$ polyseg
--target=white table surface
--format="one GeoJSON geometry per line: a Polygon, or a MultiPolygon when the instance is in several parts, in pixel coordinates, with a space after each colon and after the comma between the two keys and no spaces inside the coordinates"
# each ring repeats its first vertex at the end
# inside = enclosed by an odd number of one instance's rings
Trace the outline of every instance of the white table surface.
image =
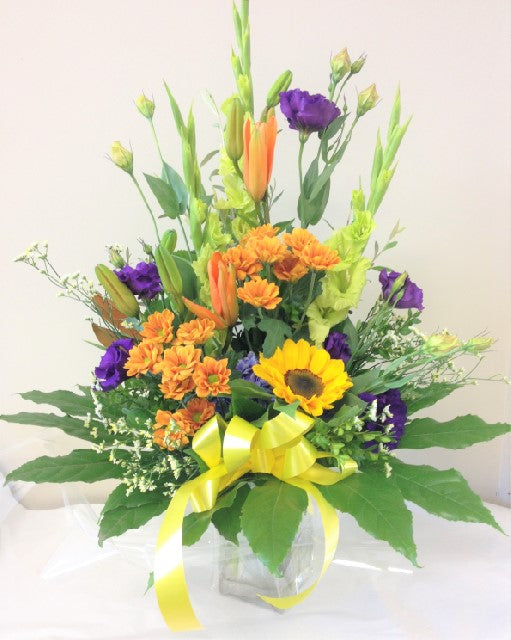
{"type": "MultiPolygon", "coordinates": [[[[376,542],[359,528],[350,516],[341,516],[341,539],[333,565],[309,598],[293,609],[283,613],[220,595],[212,585],[213,564],[211,546],[206,542],[186,551],[186,568],[191,597],[204,630],[174,634],[163,625],[153,591],[144,596],[148,570],[145,555],[150,556],[160,519],[154,519],[142,530],[130,533],[98,550],[92,508],[87,505],[43,511],[27,510],[13,500],[5,487],[0,493],[0,640],[158,640],[173,637],[192,639],[274,639],[342,640],[391,638],[487,640],[511,638],[511,539],[485,525],[448,522],[412,506],[421,569],[416,569],[384,543],[376,542]]],[[[511,510],[488,505],[505,531],[511,532],[511,510]]]]}

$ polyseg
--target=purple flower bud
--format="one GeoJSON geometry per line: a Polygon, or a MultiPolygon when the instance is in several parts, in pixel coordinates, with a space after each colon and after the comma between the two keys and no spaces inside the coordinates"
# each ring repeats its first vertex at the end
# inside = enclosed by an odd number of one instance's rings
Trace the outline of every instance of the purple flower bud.
{"type": "MultiPolygon", "coordinates": [[[[375,395],[366,392],[359,394],[359,397],[366,402],[371,403],[375,400],[377,401],[377,421],[369,421],[365,423],[365,429],[371,431],[378,431],[383,432],[385,427],[392,425],[388,433],[389,436],[393,438],[393,441],[386,443],[386,447],[391,450],[396,448],[404,434],[407,417],[407,407],[401,398],[401,392],[397,389],[391,389],[381,394],[375,395]],[[384,414],[384,408],[388,408],[386,413],[390,413],[392,417],[384,414]]],[[[365,446],[370,449],[376,446],[376,441],[368,441],[365,446]]]]}
{"type": "Polygon", "coordinates": [[[347,335],[336,331],[331,331],[325,340],[323,346],[333,359],[342,360],[346,365],[351,357],[352,353],[347,341],[347,335]]]}
{"type": "Polygon", "coordinates": [[[340,115],[340,110],[336,105],[321,94],[310,95],[307,91],[302,91],[299,89],[292,90],[280,93],[280,107],[282,112],[287,118],[290,128],[295,129],[307,133],[315,132],[324,130],[334,120],[340,115]]]}
{"type": "Polygon", "coordinates": [[[402,287],[391,295],[394,284],[396,280],[401,274],[395,271],[389,272],[385,269],[380,272],[379,281],[382,286],[382,295],[384,300],[390,299],[391,304],[395,303],[395,307],[400,309],[415,308],[420,311],[424,309],[423,302],[423,291],[407,277],[402,287]]]}
{"type": "Polygon", "coordinates": [[[160,279],[156,265],[153,263],[140,262],[134,268],[126,264],[122,269],[114,271],[121,282],[123,282],[134,294],[147,299],[151,299],[163,291],[160,279]]]}
{"type": "Polygon", "coordinates": [[[120,385],[123,381],[127,379],[127,373],[124,366],[128,359],[129,351],[134,347],[134,340],[127,338],[122,338],[110,344],[101,359],[99,365],[95,370],[95,374],[100,386],[103,391],[109,391],[120,385]]]}

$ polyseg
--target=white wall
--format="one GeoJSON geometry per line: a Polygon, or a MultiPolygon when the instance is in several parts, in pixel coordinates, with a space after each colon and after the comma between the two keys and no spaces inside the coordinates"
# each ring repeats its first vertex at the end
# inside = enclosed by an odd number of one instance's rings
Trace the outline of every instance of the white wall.
{"type": "MultiPolygon", "coordinates": [[[[178,166],[181,155],[161,83],[165,77],[183,107],[194,101],[201,154],[215,148],[219,131],[212,128],[213,118],[201,99],[201,91],[208,86],[219,102],[233,91],[229,62],[232,36],[229,1],[133,0],[3,0],[0,24],[1,122],[2,300],[2,412],[28,409],[15,392],[36,388],[47,390],[88,382],[100,352],[83,342],[92,337],[83,308],[60,298],[36,272],[11,261],[34,239],[48,239],[55,264],[64,274],[77,270],[92,274],[94,265],[104,258],[103,246],[114,241],[136,248],[138,237],[152,238],[150,222],[128,179],[104,158],[112,139],[133,143],[137,170],[157,171],[158,161],[147,124],[131,102],[143,89],[157,101],[156,121],[168,161],[178,166]]],[[[501,0],[354,0],[310,2],[303,0],[254,0],[252,8],[254,78],[259,108],[270,84],[285,67],[294,69],[294,85],[314,92],[327,90],[329,56],[347,45],[352,58],[365,51],[369,57],[365,68],[353,84],[352,94],[376,80],[382,100],[378,108],[364,118],[335,182],[327,216],[332,222],[343,223],[359,174],[366,183],[377,126],[386,124],[396,85],[401,82],[404,114],[415,114],[401,153],[397,174],[378,217],[377,237],[383,240],[398,218],[408,229],[387,262],[408,272],[425,290],[424,330],[448,327],[466,338],[484,329],[500,339],[481,371],[483,376],[498,372],[509,374],[511,302],[510,297],[510,4],[501,0]]],[[[410,459],[459,468],[485,499],[497,501],[509,490],[509,445],[502,439],[459,452],[431,450],[410,455],[410,459]]],[[[442,420],[470,411],[490,421],[510,421],[509,389],[503,385],[484,384],[457,393],[430,412],[442,420]]],[[[53,451],[67,451],[73,443],[48,431],[2,423],[0,433],[0,470],[4,471],[48,449],[38,438],[51,436],[53,451]]],[[[279,186],[287,190],[275,213],[283,220],[294,214],[296,197],[296,136],[284,126],[276,151],[275,174],[279,186]]],[[[35,488],[26,499],[34,507],[56,502],[59,493],[47,485],[35,488]]],[[[106,483],[88,494],[95,500],[103,496],[106,483]]]]}

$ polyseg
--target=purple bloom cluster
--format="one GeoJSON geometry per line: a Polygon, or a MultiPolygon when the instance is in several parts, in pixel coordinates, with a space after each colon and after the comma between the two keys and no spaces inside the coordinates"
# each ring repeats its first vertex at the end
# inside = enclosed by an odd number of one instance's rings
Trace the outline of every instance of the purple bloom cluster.
{"type": "Polygon", "coordinates": [[[271,391],[271,387],[267,382],[256,376],[253,370],[253,365],[260,363],[254,352],[250,351],[247,356],[239,360],[235,367],[237,371],[241,372],[242,378],[257,385],[258,386],[266,390],[271,391]]]}
{"type": "MultiPolygon", "coordinates": [[[[415,308],[420,311],[424,309],[423,302],[423,290],[414,283],[407,277],[403,286],[400,290],[402,295],[395,305],[398,308],[404,309],[411,308],[415,308]]],[[[380,272],[379,281],[382,286],[382,293],[384,301],[389,299],[393,287],[396,280],[401,274],[395,271],[388,272],[385,268],[380,272]]],[[[394,304],[397,292],[390,297],[390,302],[394,304]]]]}
{"type": "Polygon", "coordinates": [[[290,128],[309,133],[323,130],[335,119],[340,115],[340,110],[336,105],[321,94],[310,95],[309,92],[298,89],[295,89],[280,93],[280,109],[287,119],[289,124],[290,128]]]}
{"type": "MultiPolygon", "coordinates": [[[[395,449],[398,445],[400,440],[403,436],[407,419],[407,407],[401,398],[401,392],[397,389],[391,389],[383,393],[376,395],[366,392],[359,394],[359,398],[371,404],[375,399],[377,402],[377,410],[378,420],[365,422],[365,428],[370,431],[383,431],[386,426],[391,424],[393,425],[388,434],[395,440],[386,444],[388,449],[395,449]],[[392,417],[384,416],[383,411],[386,406],[392,417]]],[[[366,443],[366,448],[371,448],[375,446],[375,441],[370,441],[366,443]]]]}
{"type": "Polygon", "coordinates": [[[103,391],[109,391],[115,388],[125,380],[127,379],[127,373],[124,366],[128,359],[129,351],[134,347],[134,341],[129,338],[122,338],[110,344],[102,357],[98,366],[95,370],[95,374],[100,386],[103,391]]]}
{"type": "Polygon", "coordinates": [[[343,333],[335,331],[331,331],[325,340],[323,345],[324,349],[328,352],[331,358],[341,360],[346,364],[351,357],[352,353],[347,340],[347,335],[343,333]]]}
{"type": "Polygon", "coordinates": [[[114,271],[121,282],[123,282],[134,294],[147,299],[151,299],[163,291],[160,278],[155,263],[140,262],[134,268],[126,264],[122,269],[114,271]]]}

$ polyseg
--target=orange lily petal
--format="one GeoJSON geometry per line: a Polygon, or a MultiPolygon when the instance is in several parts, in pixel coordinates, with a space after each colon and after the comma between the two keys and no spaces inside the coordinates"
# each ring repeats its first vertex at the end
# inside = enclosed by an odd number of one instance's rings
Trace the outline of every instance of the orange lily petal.
{"type": "Polygon", "coordinates": [[[182,299],[187,308],[199,318],[212,320],[215,324],[216,328],[221,330],[227,328],[225,320],[215,313],[208,309],[191,301],[184,297],[182,299]]]}

